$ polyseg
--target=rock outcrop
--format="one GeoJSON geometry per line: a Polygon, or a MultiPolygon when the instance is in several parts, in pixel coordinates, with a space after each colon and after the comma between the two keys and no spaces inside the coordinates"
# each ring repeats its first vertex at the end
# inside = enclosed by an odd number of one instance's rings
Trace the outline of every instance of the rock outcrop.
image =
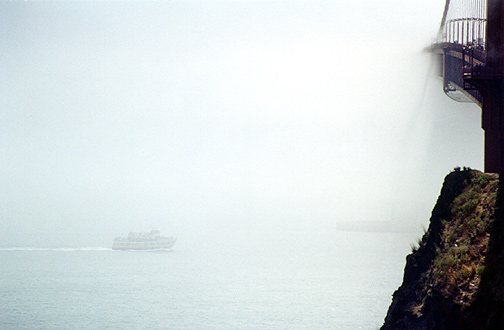
{"type": "Polygon", "coordinates": [[[478,171],[457,169],[446,177],[440,195],[432,212],[429,227],[410,255],[408,255],[402,284],[393,295],[393,299],[381,330],[446,330],[477,329],[484,330],[504,329],[504,195],[497,175],[482,173],[478,171]]]}

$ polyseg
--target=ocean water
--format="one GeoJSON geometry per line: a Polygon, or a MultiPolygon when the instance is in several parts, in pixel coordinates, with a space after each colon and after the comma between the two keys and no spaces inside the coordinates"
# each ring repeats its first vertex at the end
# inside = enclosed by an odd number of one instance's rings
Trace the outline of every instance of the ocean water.
{"type": "Polygon", "coordinates": [[[181,237],[171,252],[113,251],[109,248],[0,248],[0,329],[204,329],[331,329],[346,330],[365,329],[374,330],[381,326],[394,291],[401,283],[406,254],[409,253],[412,235],[397,233],[335,232],[318,240],[311,238],[295,244],[288,242],[255,247],[250,243],[246,248],[225,246],[186,245],[181,237]]]}

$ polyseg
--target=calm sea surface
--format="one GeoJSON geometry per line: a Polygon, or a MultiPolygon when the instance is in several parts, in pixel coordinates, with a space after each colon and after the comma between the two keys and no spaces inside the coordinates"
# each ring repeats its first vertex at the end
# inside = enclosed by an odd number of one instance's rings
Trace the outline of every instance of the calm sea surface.
{"type": "Polygon", "coordinates": [[[374,330],[381,326],[391,299],[391,295],[401,282],[406,255],[414,238],[411,234],[349,232],[336,232],[319,241],[268,245],[255,248],[206,247],[186,245],[180,238],[172,252],[147,252],[113,251],[108,248],[62,248],[58,249],[12,248],[0,248],[0,329],[258,329],[329,329],[346,330],[365,329],[374,330]]]}

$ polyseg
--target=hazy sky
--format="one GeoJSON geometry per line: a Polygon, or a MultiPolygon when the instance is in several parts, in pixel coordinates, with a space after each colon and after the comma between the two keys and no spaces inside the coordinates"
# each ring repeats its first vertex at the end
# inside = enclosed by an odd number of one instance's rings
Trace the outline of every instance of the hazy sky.
{"type": "Polygon", "coordinates": [[[369,222],[416,230],[426,224],[445,175],[457,165],[482,169],[483,133],[480,128],[480,111],[475,105],[455,103],[443,95],[440,81],[429,77],[430,57],[421,51],[435,38],[445,0],[412,1],[402,0],[341,0],[337,1],[299,1],[15,2],[0,2],[0,246],[85,245],[110,245],[114,237],[155,227],[179,237],[179,242],[234,237],[249,239],[259,235],[334,229],[339,222],[369,222]]]}

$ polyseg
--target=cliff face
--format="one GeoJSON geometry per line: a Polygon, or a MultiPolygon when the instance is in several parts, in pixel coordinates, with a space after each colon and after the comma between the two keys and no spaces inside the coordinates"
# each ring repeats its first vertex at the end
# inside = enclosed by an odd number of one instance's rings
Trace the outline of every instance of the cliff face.
{"type": "Polygon", "coordinates": [[[446,176],[440,195],[432,212],[429,227],[413,252],[408,255],[402,284],[394,294],[392,302],[381,330],[417,330],[504,329],[504,208],[495,206],[504,205],[504,199],[497,175],[492,175],[470,170],[457,170],[446,176]]]}

